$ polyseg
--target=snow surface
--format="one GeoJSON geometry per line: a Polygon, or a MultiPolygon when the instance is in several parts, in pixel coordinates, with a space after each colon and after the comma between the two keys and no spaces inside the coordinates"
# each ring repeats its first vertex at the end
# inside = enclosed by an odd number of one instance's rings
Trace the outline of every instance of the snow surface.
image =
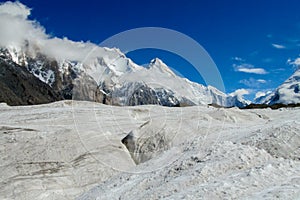
{"type": "Polygon", "coordinates": [[[300,134],[299,108],[272,110],[268,109],[258,110],[240,110],[236,108],[227,109],[202,106],[179,108],[173,108],[154,106],[114,107],[90,102],[62,101],[51,104],[21,107],[10,107],[4,104],[0,104],[0,178],[0,199],[150,199],[300,199],[300,134]],[[137,149],[133,152],[128,150],[121,141],[131,133],[135,138],[137,149]]]}

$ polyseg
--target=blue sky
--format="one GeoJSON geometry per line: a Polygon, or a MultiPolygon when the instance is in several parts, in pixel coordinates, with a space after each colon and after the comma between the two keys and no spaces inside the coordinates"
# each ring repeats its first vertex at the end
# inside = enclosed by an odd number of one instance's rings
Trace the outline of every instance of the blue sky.
{"type": "MultiPolygon", "coordinates": [[[[31,18],[39,21],[49,34],[59,37],[65,37],[77,41],[88,41],[99,43],[113,35],[126,30],[141,27],[162,27],[176,30],[189,36],[202,45],[214,60],[221,74],[225,84],[226,92],[230,93],[237,89],[244,88],[250,91],[249,99],[253,98],[256,92],[262,90],[271,90],[275,88],[291,75],[295,69],[295,65],[290,64],[296,59],[300,57],[300,0],[289,0],[285,1],[275,0],[195,0],[185,1],[177,0],[125,1],[118,0],[110,1],[95,0],[77,1],[59,1],[21,0],[22,3],[33,9],[31,18]]],[[[137,64],[145,64],[155,57],[161,58],[164,62],[184,76],[196,82],[203,83],[202,78],[187,61],[169,52],[148,49],[129,53],[128,57],[132,58],[137,64]]]]}

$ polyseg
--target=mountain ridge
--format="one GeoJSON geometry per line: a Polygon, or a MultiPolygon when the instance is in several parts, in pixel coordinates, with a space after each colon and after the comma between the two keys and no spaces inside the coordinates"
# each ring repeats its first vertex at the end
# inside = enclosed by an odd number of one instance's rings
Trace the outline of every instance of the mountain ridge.
{"type": "Polygon", "coordinates": [[[41,81],[49,85],[55,91],[61,93],[64,99],[86,100],[99,102],[114,105],[133,105],[156,104],[166,106],[217,104],[221,106],[228,107],[237,106],[241,107],[247,105],[246,101],[237,98],[235,99],[211,86],[206,87],[202,85],[177,76],[164,62],[157,58],[152,60],[147,68],[138,65],[124,55],[120,50],[107,48],[97,47],[82,61],[64,59],[60,60],[44,54],[38,51],[36,46],[34,53],[28,47],[32,44],[28,43],[27,47],[23,50],[19,48],[2,48],[1,53],[2,57],[26,68],[32,74],[41,81]]]}

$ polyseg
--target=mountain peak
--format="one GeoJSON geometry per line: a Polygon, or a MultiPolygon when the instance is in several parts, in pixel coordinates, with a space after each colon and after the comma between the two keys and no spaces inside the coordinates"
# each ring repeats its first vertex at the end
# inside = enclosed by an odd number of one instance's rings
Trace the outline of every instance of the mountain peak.
{"type": "Polygon", "coordinates": [[[150,65],[160,65],[164,64],[162,60],[158,58],[155,58],[150,61],[150,65]]]}
{"type": "Polygon", "coordinates": [[[256,103],[262,103],[271,105],[279,103],[286,104],[300,103],[300,69],[297,69],[292,76],[291,76],[281,85],[273,92],[264,96],[261,97],[256,100],[256,103]]]}
{"type": "Polygon", "coordinates": [[[160,72],[170,74],[170,75],[175,77],[176,76],[174,72],[160,59],[159,58],[155,58],[153,59],[152,59],[149,65],[149,69],[158,69],[160,72]]]}

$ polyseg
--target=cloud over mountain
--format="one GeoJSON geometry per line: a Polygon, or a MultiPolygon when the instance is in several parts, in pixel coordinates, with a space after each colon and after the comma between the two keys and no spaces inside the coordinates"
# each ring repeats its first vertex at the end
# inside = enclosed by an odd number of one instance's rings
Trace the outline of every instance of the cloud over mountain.
{"type": "Polygon", "coordinates": [[[300,68],[300,57],[293,60],[291,59],[288,59],[287,63],[290,65],[291,65],[297,68],[300,68]]]}
{"type": "Polygon", "coordinates": [[[229,94],[229,95],[234,96],[243,97],[245,95],[251,94],[250,93],[248,90],[244,89],[237,89],[237,90],[229,94]]]}
{"type": "Polygon", "coordinates": [[[47,34],[45,28],[43,27],[36,21],[28,19],[31,13],[31,9],[19,2],[8,2],[10,1],[0,4],[0,24],[1,28],[0,33],[0,47],[6,47],[13,46],[11,47],[22,49],[26,46],[28,50],[33,52],[37,47],[40,52],[45,54],[58,60],[63,60],[65,59],[77,61],[84,61],[87,55],[89,55],[98,46],[89,42],[76,42],[69,40],[66,38],[60,39],[62,38],[52,37],[51,35],[47,34]]]}

